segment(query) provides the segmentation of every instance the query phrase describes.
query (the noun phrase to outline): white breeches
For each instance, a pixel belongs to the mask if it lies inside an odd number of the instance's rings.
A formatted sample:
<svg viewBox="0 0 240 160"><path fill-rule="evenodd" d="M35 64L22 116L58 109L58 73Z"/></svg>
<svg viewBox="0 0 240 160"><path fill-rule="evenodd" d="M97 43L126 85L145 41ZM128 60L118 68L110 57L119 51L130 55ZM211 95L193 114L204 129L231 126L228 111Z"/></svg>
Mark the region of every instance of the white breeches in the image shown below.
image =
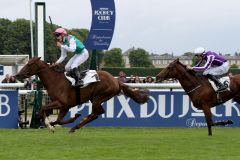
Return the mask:
<svg viewBox="0 0 240 160"><path fill-rule="evenodd" d="M65 67L65 70L68 71L71 69L75 68L76 67L77 67L83 63L88 59L89 55L88 51L89 50L85 49L79 54L75 54L68 62Z"/></svg>
<svg viewBox="0 0 240 160"><path fill-rule="evenodd" d="M228 62L226 62L221 65L222 66L210 68L202 73L204 74L202 75L207 75L208 74L212 75L216 76L214 75L218 76L216 75L222 75L228 72L229 68L229 66Z"/></svg>

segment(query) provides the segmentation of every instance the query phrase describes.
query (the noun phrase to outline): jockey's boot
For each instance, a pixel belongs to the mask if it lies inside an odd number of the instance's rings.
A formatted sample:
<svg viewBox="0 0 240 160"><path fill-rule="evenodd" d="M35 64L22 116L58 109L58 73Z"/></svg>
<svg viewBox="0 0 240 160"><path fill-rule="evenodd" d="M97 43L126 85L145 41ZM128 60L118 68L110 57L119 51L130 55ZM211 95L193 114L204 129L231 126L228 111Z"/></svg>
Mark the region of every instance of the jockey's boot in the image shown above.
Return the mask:
<svg viewBox="0 0 240 160"><path fill-rule="evenodd" d="M73 86L76 86L83 85L83 81L81 80L79 80L80 74L80 73L77 67L75 68L74 68L68 71L66 75L71 77L75 79L75 85Z"/></svg>
<svg viewBox="0 0 240 160"><path fill-rule="evenodd" d="M210 79L215 83L218 88L217 92L218 91L221 91L226 89L227 87L220 82L218 78L213 75L207 74L206 77Z"/></svg>
<svg viewBox="0 0 240 160"><path fill-rule="evenodd" d="M75 86L82 86L83 85L82 76L80 72L77 67L75 68L73 68L74 76L76 76L72 78L74 78L76 82L75 81Z"/></svg>

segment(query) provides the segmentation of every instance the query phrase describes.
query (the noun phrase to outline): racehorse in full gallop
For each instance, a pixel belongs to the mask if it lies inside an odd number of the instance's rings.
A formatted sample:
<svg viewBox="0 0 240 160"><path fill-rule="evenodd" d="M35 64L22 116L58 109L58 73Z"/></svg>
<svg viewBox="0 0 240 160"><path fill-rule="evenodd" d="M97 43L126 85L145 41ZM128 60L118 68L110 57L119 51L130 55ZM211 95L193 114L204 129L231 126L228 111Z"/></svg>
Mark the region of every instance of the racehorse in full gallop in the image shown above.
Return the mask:
<svg viewBox="0 0 240 160"><path fill-rule="evenodd" d="M206 77L198 77L196 76L194 71L190 70L177 59L171 63L165 68L156 76L156 80L159 81L164 80L162 79L174 78L178 79L180 83L185 91L189 96L192 101L194 106L199 109L203 110L207 124L208 128L208 134L212 136L212 131L211 126L224 125L228 124L232 124L233 122L229 120L227 121L214 123L212 120L212 116L210 108L225 102L228 100L233 98L236 102L240 103L240 75L238 75L230 77L230 87L229 85L230 90L226 90L222 92L218 93L216 93Z"/></svg>
<svg viewBox="0 0 240 160"><path fill-rule="evenodd" d="M148 101L147 91L138 90L134 90L130 88L126 85L116 79L110 74L104 71L97 71L100 81L90 84L84 88L72 87L69 81L65 77L63 72L57 72L46 63L38 58L31 58L28 62L18 73L15 78L21 79L29 77L33 75L38 75L43 85L47 91L50 98L51 98L52 102L42 107L40 112L40 116L42 116L45 121L46 125L51 129L53 125L59 124L61 125L74 122L81 114L76 114L75 117L69 119L65 121L63 119L66 114L70 108L75 106L87 102L89 99L92 103L92 113L86 117L77 125L72 128L69 132L74 132L75 130L80 128L92 121L98 118L98 116L104 113L104 110L102 106L102 103L117 95L122 92L127 96L131 98L138 103L144 103ZM48 111L52 109L60 109L57 120L54 122L49 122L48 117Z"/></svg>

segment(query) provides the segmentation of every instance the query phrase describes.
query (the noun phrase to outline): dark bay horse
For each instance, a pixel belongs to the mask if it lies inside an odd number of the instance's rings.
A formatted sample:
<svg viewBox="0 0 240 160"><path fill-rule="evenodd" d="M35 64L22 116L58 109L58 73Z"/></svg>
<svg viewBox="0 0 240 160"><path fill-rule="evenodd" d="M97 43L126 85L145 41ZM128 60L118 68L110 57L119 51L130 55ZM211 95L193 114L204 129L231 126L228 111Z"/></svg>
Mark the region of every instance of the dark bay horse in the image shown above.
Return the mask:
<svg viewBox="0 0 240 160"><path fill-rule="evenodd" d="M38 75L43 85L47 91L50 98L51 98L52 102L42 107L40 112L40 116L42 116L45 121L46 125L51 129L56 123L61 125L74 122L81 114L76 114L75 117L65 121L63 119L66 114L70 108L88 101L89 99L92 103L92 113L87 116L77 125L72 128L69 132L74 132L75 130L80 128L92 121L98 118L98 116L104 113L104 110L101 104L106 101L122 92L127 96L131 98L138 103L144 103L148 101L147 91L135 90L131 89L126 85L116 79L110 74L104 71L97 71L100 81L90 84L84 88L72 87L69 81L65 77L64 72L57 72L46 63L35 57L29 60L27 64L20 70L16 76L16 78L21 79L29 77L33 75ZM54 122L49 122L47 112L52 109L59 109L58 119Z"/></svg>
<svg viewBox="0 0 240 160"><path fill-rule="evenodd" d="M228 124L232 124L233 122L229 120L230 121L218 122L214 123L212 120L212 116L210 108L222 103L223 103L232 98L237 102L240 103L240 75L238 75L230 77L230 90L231 91L227 90L218 94L217 94L212 87L207 78L202 76L200 77L195 75L195 72L192 70L190 70L177 59L171 63L165 68L156 76L156 80L159 81L163 79L174 78L178 79L181 85L190 98L196 108L203 110L207 124L208 128L208 134L212 136L212 131L211 126L224 125ZM218 100L221 99L221 102Z"/></svg>

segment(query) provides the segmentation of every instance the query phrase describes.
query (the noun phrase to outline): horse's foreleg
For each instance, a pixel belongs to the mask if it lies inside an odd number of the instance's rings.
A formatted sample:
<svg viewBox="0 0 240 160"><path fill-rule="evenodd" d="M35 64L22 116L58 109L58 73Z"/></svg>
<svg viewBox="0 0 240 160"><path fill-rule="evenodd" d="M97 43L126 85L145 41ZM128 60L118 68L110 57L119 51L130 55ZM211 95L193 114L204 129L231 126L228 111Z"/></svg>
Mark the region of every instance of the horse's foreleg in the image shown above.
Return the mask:
<svg viewBox="0 0 240 160"><path fill-rule="evenodd" d="M48 116L50 115L47 115L47 111L53 109L58 109L62 108L61 102L60 104L58 101L54 101L42 107L40 111L40 116L43 117L43 120L47 127L53 132L54 132L54 127L50 124L50 120Z"/></svg>
<svg viewBox="0 0 240 160"><path fill-rule="evenodd" d="M213 124L211 111L209 106L204 106L203 109L204 115L205 113L205 118L207 123L208 131L208 135L211 136L212 134L212 126Z"/></svg>
<svg viewBox="0 0 240 160"><path fill-rule="evenodd" d="M51 122L49 123L53 126L57 124L62 125L70 123L73 123L77 118L81 116L81 114L75 114L75 116L74 117L64 121L63 119L66 114L68 111L68 109L61 109L58 115L58 117L56 121L55 122Z"/></svg>

